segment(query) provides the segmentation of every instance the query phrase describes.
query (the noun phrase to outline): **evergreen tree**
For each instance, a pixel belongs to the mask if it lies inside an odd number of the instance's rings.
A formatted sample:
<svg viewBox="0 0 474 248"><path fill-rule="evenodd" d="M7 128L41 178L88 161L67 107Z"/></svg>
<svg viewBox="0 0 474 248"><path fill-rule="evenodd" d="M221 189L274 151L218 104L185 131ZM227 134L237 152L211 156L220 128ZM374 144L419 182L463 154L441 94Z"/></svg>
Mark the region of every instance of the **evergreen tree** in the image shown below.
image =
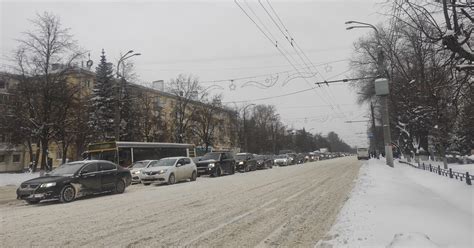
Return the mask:
<svg viewBox="0 0 474 248"><path fill-rule="evenodd" d="M93 139L97 139L99 141L110 140L114 138L114 105L115 101L114 92L114 86L113 69L111 64L107 62L104 50L102 50L101 60L96 69L96 82L93 91L90 105L91 109L90 113L91 113L89 124L93 131Z"/></svg>

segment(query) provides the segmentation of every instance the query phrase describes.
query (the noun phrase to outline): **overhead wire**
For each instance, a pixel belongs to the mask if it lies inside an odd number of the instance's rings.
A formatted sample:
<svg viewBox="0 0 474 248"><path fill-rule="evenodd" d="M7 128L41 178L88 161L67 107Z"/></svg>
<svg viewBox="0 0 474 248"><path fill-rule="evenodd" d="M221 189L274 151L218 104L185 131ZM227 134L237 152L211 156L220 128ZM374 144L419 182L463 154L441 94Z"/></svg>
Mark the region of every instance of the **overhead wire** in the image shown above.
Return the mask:
<svg viewBox="0 0 474 248"><path fill-rule="evenodd" d="M278 24L262 3L261 0L258 0L260 4L272 21L277 27L285 38L290 44L293 49L303 62L308 68L310 63L316 72L317 73L311 72L313 74L317 74L325 81L324 77L301 48L296 41L289 31L276 11L268 0L265 0L273 13L278 20L280 24ZM327 90L323 86L323 91L325 91L328 97L325 101L334 106L340 111L340 106L334 103L334 97L331 92ZM281 29L284 28L285 32ZM303 54L303 56L300 55Z"/></svg>

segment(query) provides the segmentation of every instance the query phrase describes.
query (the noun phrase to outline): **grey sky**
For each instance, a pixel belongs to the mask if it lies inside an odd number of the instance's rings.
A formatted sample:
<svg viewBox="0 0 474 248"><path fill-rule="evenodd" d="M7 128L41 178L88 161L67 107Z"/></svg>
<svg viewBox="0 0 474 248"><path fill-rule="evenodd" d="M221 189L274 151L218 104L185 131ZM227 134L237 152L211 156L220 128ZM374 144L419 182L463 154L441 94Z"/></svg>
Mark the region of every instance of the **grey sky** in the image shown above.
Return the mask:
<svg viewBox="0 0 474 248"><path fill-rule="evenodd" d="M266 74L271 74L294 69L233 1L120 1L60 1L56 2L36 1L1 1L1 68L8 64L7 58L17 45L14 39L21 37L21 32L30 29L28 19L34 18L36 12L50 11L60 16L64 26L71 28L71 32L82 47L90 52L95 67L99 59L101 48L105 49L108 59L114 63L121 54L131 49L143 55L133 58L140 83L146 83L160 79L167 81L181 73L191 73L204 81L229 79ZM384 17L376 13L381 11L381 6L372 1L340 1L270 1L272 5L296 41L321 74L307 80L295 79L283 86L282 78L288 77L286 73L278 74L278 82L271 88L262 89L247 81L256 80L264 84L266 77L235 81L235 91L229 88L230 81L216 83L223 89L215 89L211 93L223 93L225 102L248 100L279 95L309 88L309 83L324 79L349 77L348 60L351 55L353 42L371 31L367 29L346 31L344 21L357 20L376 24L383 21ZM355 105L356 93L346 84L336 84L329 87L323 87L295 95L259 101L252 103L275 105L284 123L293 128L305 128L313 133L335 131L350 145L366 145L366 123L348 124L344 121L365 119L367 106L360 107ZM257 1L248 1L249 9L244 0L239 0L240 4L251 14L252 9L278 40L279 47L293 52L291 56L298 57ZM208 87L214 83L205 83ZM240 107L246 103L237 103Z"/></svg>

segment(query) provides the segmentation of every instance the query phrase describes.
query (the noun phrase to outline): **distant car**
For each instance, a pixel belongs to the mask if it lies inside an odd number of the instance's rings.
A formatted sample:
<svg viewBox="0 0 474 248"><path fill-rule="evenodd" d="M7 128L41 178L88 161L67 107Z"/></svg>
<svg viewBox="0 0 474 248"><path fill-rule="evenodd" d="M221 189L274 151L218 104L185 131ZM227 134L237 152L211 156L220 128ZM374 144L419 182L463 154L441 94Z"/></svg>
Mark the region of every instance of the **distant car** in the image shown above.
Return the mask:
<svg viewBox="0 0 474 248"><path fill-rule="evenodd" d="M239 153L235 155L236 170L243 172L247 172L256 170L257 168L257 162L255 159L254 155L250 153Z"/></svg>
<svg viewBox="0 0 474 248"><path fill-rule="evenodd" d="M258 169L263 169L272 168L273 166L273 160L270 156L266 155L258 155L255 157L257 168Z"/></svg>
<svg viewBox="0 0 474 248"><path fill-rule="evenodd" d="M167 158L164 158L150 164L150 166L142 170L139 177L143 185L158 184L163 184L165 183L170 185L175 183L179 181L190 179L190 181L195 181L197 176L197 169L195 163L188 157L171 157Z"/></svg>
<svg viewBox="0 0 474 248"><path fill-rule="evenodd" d="M198 175L209 175L217 177L223 174L234 174L236 169L236 164L234 159L232 153L228 152L210 152L201 157L197 164Z"/></svg>
<svg viewBox="0 0 474 248"><path fill-rule="evenodd" d="M134 163L132 165L129 169L132 176L132 184L135 183L141 183L139 176L140 175L142 170L150 166L150 164L155 163L158 161L156 160L142 160Z"/></svg>
<svg viewBox="0 0 474 248"><path fill-rule="evenodd" d="M358 160L365 159L369 159L369 155L368 148L357 148L357 158Z"/></svg>
<svg viewBox="0 0 474 248"><path fill-rule="evenodd" d="M290 156L286 154L281 154L283 155L277 155L274 159L274 164L280 166L286 166L290 165L291 161L291 160Z"/></svg>
<svg viewBox="0 0 474 248"><path fill-rule="evenodd" d="M60 166L45 176L36 178L23 182L17 190L17 199L21 199L30 204L36 204L42 200L51 199L59 199L62 203L70 202L79 197L90 194L105 192L123 193L126 187L131 184L131 175L129 170L121 167L111 162L102 160L83 160L85 161L72 162L64 164Z"/></svg>
<svg viewBox="0 0 474 248"><path fill-rule="evenodd" d="M295 153L289 153L287 154L289 158L289 165L292 165L297 164L297 154Z"/></svg>
<svg viewBox="0 0 474 248"><path fill-rule="evenodd" d="M305 163L305 155L301 153L297 154L296 153L295 159L295 163L297 164L301 164Z"/></svg>

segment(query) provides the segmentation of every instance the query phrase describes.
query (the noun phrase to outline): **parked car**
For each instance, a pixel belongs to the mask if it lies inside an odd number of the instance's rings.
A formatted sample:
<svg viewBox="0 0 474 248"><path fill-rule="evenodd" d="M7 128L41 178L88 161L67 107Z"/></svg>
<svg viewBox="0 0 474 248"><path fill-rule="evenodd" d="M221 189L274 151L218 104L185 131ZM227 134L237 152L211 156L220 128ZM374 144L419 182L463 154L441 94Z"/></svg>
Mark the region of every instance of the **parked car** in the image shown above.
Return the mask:
<svg viewBox="0 0 474 248"><path fill-rule="evenodd" d="M243 172L247 172L256 170L257 168L257 162L255 159L254 155L250 153L239 153L235 155L236 170Z"/></svg>
<svg viewBox="0 0 474 248"><path fill-rule="evenodd" d="M198 176L201 175L221 176L223 174L234 174L236 169L236 163L231 152L211 152L204 155L197 164Z"/></svg>
<svg viewBox="0 0 474 248"><path fill-rule="evenodd" d="M103 160L83 160L85 161L72 162L64 164L60 166L45 176L36 178L23 182L17 190L17 199L21 199L30 204L36 204L42 200L51 199L58 199L64 203L73 201L77 198L85 195L106 192L123 193L127 187L131 184L131 175L129 170L121 167L111 162Z"/></svg>
<svg viewBox="0 0 474 248"><path fill-rule="evenodd" d="M289 161L289 165L292 165L297 164L297 154L295 153L288 153L287 156L288 154Z"/></svg>
<svg viewBox="0 0 474 248"><path fill-rule="evenodd" d="M281 154L283 155L277 155L274 160L274 164L280 166L286 166L290 165L291 161L291 157L290 156L286 154Z"/></svg>
<svg viewBox="0 0 474 248"><path fill-rule="evenodd" d="M272 168L273 166L273 159L268 155L258 155L255 157L257 168L258 169L263 169Z"/></svg>
<svg viewBox="0 0 474 248"><path fill-rule="evenodd" d="M305 155L301 153L297 154L296 153L295 160L295 164L301 164L305 163Z"/></svg>
<svg viewBox="0 0 474 248"><path fill-rule="evenodd" d="M140 175L140 179L143 185L158 184L163 184L165 183L170 185L175 183L179 181L190 179L190 181L195 181L197 177L197 168L195 163L188 157L167 157L159 160L153 163L147 168L143 169Z"/></svg>
<svg viewBox="0 0 474 248"><path fill-rule="evenodd" d="M156 163L158 161L156 160L141 160L143 161L138 161L132 164L133 165L129 168L132 176L132 184L135 183L141 183L139 176L140 175L142 170L149 167L152 163Z"/></svg>

